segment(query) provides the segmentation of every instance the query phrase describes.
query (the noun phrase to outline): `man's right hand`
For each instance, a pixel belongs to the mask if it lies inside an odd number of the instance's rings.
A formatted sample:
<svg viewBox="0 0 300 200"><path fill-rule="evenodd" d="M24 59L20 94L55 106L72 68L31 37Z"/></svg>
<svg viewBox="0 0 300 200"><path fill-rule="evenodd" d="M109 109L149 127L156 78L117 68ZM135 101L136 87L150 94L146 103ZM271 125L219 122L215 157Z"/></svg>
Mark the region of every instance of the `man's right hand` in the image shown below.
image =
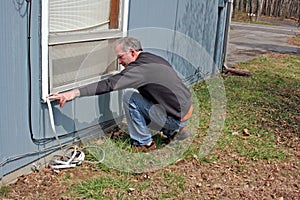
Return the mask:
<svg viewBox="0 0 300 200"><path fill-rule="evenodd" d="M49 100L52 100L59 101L60 105L60 107L63 107L67 101L73 100L75 98L80 96L80 92L79 89L75 89L67 92L52 94L54 95L49 96Z"/></svg>

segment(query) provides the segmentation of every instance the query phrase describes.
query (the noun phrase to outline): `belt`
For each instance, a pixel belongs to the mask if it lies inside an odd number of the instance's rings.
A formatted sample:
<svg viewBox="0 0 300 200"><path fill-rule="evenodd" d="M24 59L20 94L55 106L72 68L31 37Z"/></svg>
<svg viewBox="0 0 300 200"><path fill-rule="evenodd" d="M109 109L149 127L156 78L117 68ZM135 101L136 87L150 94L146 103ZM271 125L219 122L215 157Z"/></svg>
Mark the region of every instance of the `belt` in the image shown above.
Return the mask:
<svg viewBox="0 0 300 200"><path fill-rule="evenodd" d="M191 105L186 115L182 118L181 119L180 121L182 122L187 120L191 117L193 110L193 106Z"/></svg>

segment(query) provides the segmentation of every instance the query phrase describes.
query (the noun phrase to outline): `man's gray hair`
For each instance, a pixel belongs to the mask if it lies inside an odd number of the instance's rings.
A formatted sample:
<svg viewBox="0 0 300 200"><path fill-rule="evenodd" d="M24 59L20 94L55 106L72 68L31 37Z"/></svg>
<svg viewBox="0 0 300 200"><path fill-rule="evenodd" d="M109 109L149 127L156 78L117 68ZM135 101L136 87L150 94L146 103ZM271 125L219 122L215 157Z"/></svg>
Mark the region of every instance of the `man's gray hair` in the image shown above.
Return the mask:
<svg viewBox="0 0 300 200"><path fill-rule="evenodd" d="M141 43L138 39L131 37L123 37L125 38L121 38L116 41L116 46L121 45L122 49L124 52L128 52L130 49L131 48L135 49L137 51L142 51L142 48Z"/></svg>

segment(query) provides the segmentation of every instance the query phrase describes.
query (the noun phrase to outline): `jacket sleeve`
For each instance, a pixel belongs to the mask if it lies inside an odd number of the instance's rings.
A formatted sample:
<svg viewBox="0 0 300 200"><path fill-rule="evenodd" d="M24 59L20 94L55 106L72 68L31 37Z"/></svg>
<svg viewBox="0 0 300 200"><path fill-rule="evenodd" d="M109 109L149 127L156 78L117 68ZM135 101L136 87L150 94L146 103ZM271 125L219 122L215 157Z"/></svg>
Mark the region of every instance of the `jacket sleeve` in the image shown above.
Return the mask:
<svg viewBox="0 0 300 200"><path fill-rule="evenodd" d="M143 76L141 72L140 72L138 68L132 67L133 68L128 67L119 73L109 77L109 78L102 80L98 82L83 86L79 88L80 92L80 96L89 96L98 95L106 93L117 90L119 90L127 88L133 88L137 89L139 87L143 85Z"/></svg>

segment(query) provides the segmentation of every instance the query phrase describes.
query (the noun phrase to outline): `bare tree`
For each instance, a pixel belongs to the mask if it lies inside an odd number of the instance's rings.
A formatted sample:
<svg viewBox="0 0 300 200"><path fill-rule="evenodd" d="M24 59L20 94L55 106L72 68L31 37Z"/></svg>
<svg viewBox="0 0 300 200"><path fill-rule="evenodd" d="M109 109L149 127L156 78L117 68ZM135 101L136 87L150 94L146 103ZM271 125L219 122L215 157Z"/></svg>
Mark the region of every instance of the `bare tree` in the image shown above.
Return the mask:
<svg viewBox="0 0 300 200"><path fill-rule="evenodd" d="M244 12L251 13L255 13L256 15L256 20L258 20L260 16L261 15L279 17L284 18L288 18L299 19L300 21L300 0L234 0L234 11L235 13L239 11Z"/></svg>
<svg viewBox="0 0 300 200"><path fill-rule="evenodd" d="M261 13L263 2L264 4L264 0L257 0L257 4L256 15L256 21L258 21Z"/></svg>

